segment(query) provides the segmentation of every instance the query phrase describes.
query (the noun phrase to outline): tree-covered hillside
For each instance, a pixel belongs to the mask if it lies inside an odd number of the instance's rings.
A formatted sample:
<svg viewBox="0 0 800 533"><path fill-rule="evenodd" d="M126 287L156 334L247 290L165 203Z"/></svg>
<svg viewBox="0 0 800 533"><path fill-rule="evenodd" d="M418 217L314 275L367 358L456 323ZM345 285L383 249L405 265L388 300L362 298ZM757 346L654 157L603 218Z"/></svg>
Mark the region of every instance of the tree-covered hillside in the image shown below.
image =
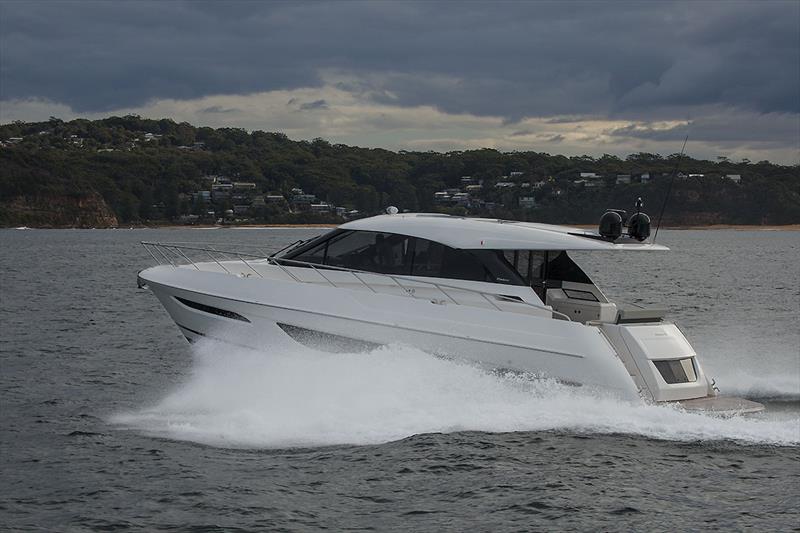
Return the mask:
<svg viewBox="0 0 800 533"><path fill-rule="evenodd" d="M390 204L409 211L438 211L562 223L594 223L608 207L631 208L637 197L642 197L651 215L656 215L676 166L678 155L634 154L624 159L608 155L599 158L552 155L533 151L505 153L490 149L442 153L391 151L330 144L324 140L294 141L282 134L227 128L195 127L189 124L129 116L104 119L5 124L0 129L0 225L71 225L75 215L47 220L47 206L73 199L86 209L103 203L120 224L221 219L255 222L304 222L341 220L342 213L368 215ZM695 160L682 158L664 222L672 224L737 223L744 224L784 224L800 222L800 168L767 163ZM312 204L297 201L299 190L315 197ZM246 194L236 194L236 184L251 187ZM233 193L222 194L223 187L230 187Z"/></svg>

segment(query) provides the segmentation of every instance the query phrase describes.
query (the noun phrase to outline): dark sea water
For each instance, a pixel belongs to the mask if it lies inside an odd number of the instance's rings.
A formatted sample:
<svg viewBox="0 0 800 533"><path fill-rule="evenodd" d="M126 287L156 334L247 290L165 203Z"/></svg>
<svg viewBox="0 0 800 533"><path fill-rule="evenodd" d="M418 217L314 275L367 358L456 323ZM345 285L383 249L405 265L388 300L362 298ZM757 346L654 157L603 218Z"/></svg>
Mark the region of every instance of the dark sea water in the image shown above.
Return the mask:
<svg viewBox="0 0 800 533"><path fill-rule="evenodd" d="M189 346L150 292L136 289L136 271L151 265L139 240L258 243L271 250L320 231L311 229L176 230L0 230L0 529L5 530L334 530L518 531L523 530L797 530L800 518L800 232L661 231L672 253L576 254L578 260L612 299L667 305L699 353L706 370L725 392L766 402L766 414L722 419L662 407L630 404L551 383L489 373L457 361L445 361L403 346L388 346L367 354L324 355L307 349L266 348L261 354L206 344Z"/></svg>

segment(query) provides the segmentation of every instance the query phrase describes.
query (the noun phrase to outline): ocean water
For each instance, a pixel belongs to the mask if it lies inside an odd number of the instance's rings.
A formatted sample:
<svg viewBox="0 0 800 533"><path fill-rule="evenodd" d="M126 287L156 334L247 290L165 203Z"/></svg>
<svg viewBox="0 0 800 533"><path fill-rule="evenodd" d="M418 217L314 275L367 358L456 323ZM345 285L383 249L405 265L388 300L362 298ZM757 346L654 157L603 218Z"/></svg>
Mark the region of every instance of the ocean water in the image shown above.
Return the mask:
<svg viewBox="0 0 800 533"><path fill-rule="evenodd" d="M312 229L164 229L156 230L0 230L0 530L312 530L325 529L495 531L559 529L601 530L726 529L791 530L800 522L800 232L738 231L661 231L660 238L673 252L576 254L576 259L612 299L667 306L723 392L766 402L768 412L750 417L718 418L660 406L636 405L525 376L488 372L459 360L442 360L406 346L390 345L368 353L330 355L279 340L257 352L204 342L189 346L150 292L136 289L135 274L152 261L137 242L147 240L260 244L270 250L321 231Z"/></svg>

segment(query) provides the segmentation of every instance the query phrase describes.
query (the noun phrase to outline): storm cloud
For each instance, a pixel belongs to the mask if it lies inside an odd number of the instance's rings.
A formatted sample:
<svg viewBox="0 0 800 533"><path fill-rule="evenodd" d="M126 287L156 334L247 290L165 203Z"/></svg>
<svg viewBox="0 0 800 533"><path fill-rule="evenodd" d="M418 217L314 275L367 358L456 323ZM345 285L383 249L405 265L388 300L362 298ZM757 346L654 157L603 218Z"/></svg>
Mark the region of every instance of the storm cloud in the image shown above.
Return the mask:
<svg viewBox="0 0 800 533"><path fill-rule="evenodd" d="M203 100L221 95L279 94L297 99L296 114L338 113L330 91L351 95L363 105L393 109L433 109L449 117L490 117L523 132L525 120L544 118L554 124L592 120L631 121L609 137L672 142L674 135L657 128L649 133L633 123L691 119L695 125L712 116L702 140L714 143L714 128L721 128L720 146L733 140L724 134L725 117L769 117L776 118L777 130L764 132L771 143L782 142L785 152L797 147L800 110L800 2L489 2L362 2L42 2L0 2L0 96L3 120L18 118L38 101L78 114L91 115L153 107L154 103L204 101L205 115L223 119L238 102L225 106ZM561 144L563 132L536 132ZM394 112L386 114L388 132L401 117ZM307 91L303 98L292 91Z"/></svg>

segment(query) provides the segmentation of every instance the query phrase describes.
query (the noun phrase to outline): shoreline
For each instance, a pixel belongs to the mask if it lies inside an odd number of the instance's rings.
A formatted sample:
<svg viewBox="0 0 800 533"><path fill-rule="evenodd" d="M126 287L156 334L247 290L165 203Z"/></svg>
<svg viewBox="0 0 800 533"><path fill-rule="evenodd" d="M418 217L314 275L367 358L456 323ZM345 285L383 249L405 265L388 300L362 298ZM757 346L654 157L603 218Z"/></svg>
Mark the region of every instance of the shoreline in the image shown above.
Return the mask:
<svg viewBox="0 0 800 533"><path fill-rule="evenodd" d="M252 224L230 225L190 225L168 224L117 226L90 228L74 226L44 226L38 227L16 226L5 226L0 229L122 229L167 229L171 230L184 229L258 229L279 228L296 229L309 228L335 228L340 224L322 223L317 224L311 223L304 224ZM668 225L661 228L667 230L723 230L746 231L800 231L800 223L783 225L755 225L733 224L691 225ZM565 226L583 229L595 229L597 224L562 224Z"/></svg>

